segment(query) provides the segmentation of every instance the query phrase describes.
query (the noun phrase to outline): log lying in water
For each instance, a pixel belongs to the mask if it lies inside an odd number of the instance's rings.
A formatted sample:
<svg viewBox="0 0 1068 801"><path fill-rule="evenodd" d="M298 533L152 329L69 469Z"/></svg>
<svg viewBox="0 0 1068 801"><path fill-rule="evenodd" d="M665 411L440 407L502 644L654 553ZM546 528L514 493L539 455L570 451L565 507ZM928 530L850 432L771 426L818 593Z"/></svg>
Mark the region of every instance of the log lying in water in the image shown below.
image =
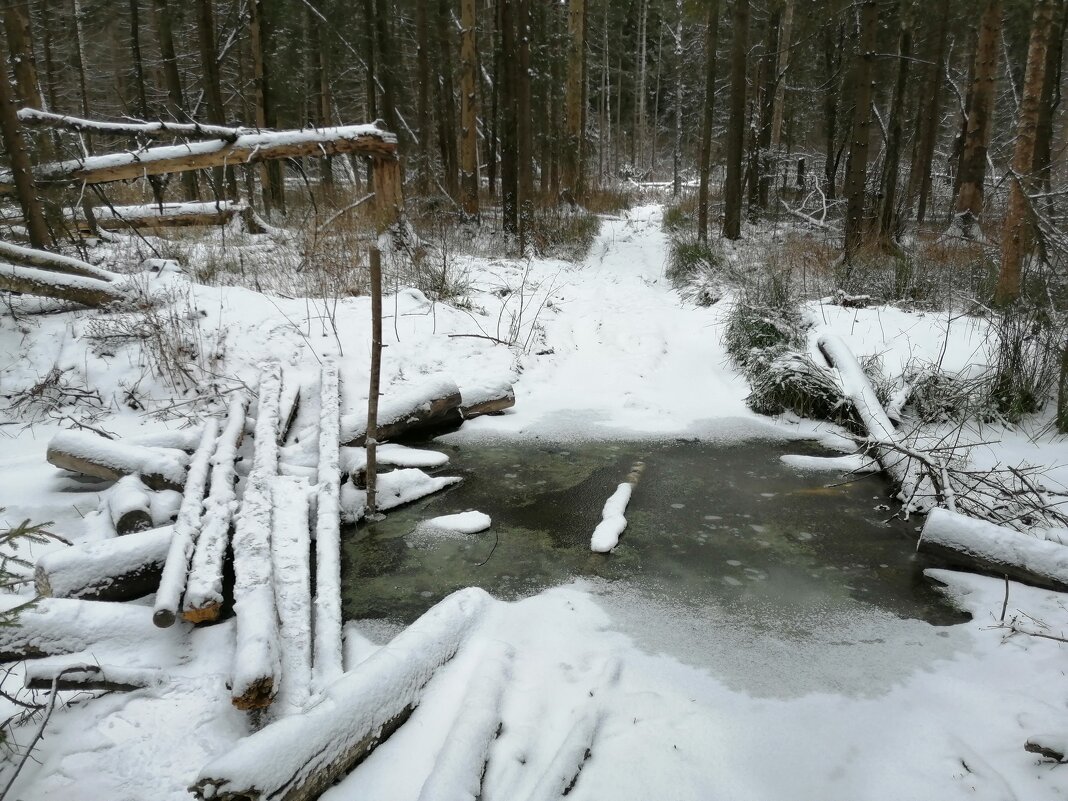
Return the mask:
<svg viewBox="0 0 1068 801"><path fill-rule="evenodd" d="M113 691L127 691L163 685L167 677L159 670L152 668L137 668L81 662L40 664L30 662L25 667L25 688L33 690L50 690L53 686L60 691L98 690Z"/></svg>
<svg viewBox="0 0 1068 801"><path fill-rule="evenodd" d="M13 625L0 627L0 663L55 655L70 654L89 649L96 653L105 652L111 644L122 648L139 647L160 647L172 652L188 648L184 632L162 632L153 625L145 607L116 603L53 598L45 598L19 613Z"/></svg>
<svg viewBox="0 0 1068 801"><path fill-rule="evenodd" d="M462 392L461 413L465 419L490 414L497 414L515 406L515 396L513 387L507 382L478 388L465 388Z"/></svg>
<svg viewBox="0 0 1068 801"><path fill-rule="evenodd" d="M38 560L35 572L36 591L40 596L101 601L124 601L139 598L154 592L158 584L173 530L171 526L159 528L92 543L79 544L47 553Z"/></svg>
<svg viewBox="0 0 1068 801"><path fill-rule="evenodd" d="M65 431L54 436L48 447L46 457L48 462L61 469L107 480L116 480L126 475L138 474L147 486L154 490L171 489L180 491L184 484L188 455L178 450L148 447L119 442L89 432Z"/></svg>
<svg viewBox="0 0 1068 801"><path fill-rule="evenodd" d="M489 597L484 591L472 588L458 592L441 601L390 643L330 686L321 701L305 712L280 719L238 742L234 748L203 767L192 789L200 799L216 801L311 801L356 765L403 723L419 702L421 691L437 670L454 656L488 605Z"/></svg>
<svg viewBox="0 0 1068 801"><path fill-rule="evenodd" d="M942 508L936 508L930 512L924 525L917 547L918 551L957 566L988 575L1003 576L1034 586L1068 592L1068 548L1057 543L1032 537L1014 530L958 514Z"/></svg>
<svg viewBox="0 0 1068 801"><path fill-rule="evenodd" d="M382 442L460 424L463 418L461 411L462 399L459 389L453 380L440 378L397 392L381 401L378 411L377 441ZM340 438L346 446L364 446L366 442L366 411L342 416Z"/></svg>
<svg viewBox="0 0 1068 801"><path fill-rule="evenodd" d="M138 475L130 475L120 478L107 494L106 504L108 513L118 535L124 535L134 532L144 531L152 528L152 498L147 488Z"/></svg>

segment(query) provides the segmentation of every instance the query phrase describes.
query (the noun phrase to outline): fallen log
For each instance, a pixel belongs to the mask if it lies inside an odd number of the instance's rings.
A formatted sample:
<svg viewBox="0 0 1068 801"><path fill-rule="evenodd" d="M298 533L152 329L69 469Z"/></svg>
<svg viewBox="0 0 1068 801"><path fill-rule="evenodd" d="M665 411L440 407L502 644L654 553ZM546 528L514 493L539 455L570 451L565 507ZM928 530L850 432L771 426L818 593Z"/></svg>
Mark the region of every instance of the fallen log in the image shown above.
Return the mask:
<svg viewBox="0 0 1068 801"><path fill-rule="evenodd" d="M311 697L312 670L312 623L310 510L309 483L289 477L276 476L271 479L272 513L271 550L273 573L276 578L275 599L279 623L281 675L277 704L286 712L301 710Z"/></svg>
<svg viewBox="0 0 1068 801"><path fill-rule="evenodd" d="M856 358L845 343L837 335L826 333L818 337L818 347L830 366L838 371L844 394L852 403L873 444L872 450L881 467L891 479L906 510L924 513L938 504L937 494L927 477L923 475L917 460L895 447L899 444L898 435Z"/></svg>
<svg viewBox="0 0 1068 801"><path fill-rule="evenodd" d="M258 163L278 159L355 154L381 158L392 157L396 151L396 136L373 125L357 125L331 128L264 132L242 134L232 141L221 139L159 147L108 155L93 156L40 165L33 169L34 181L44 188L71 183L95 184L126 180L190 170ZM16 191L11 171L0 172L0 196L11 195Z"/></svg>
<svg viewBox="0 0 1068 801"><path fill-rule="evenodd" d="M490 414L497 414L515 406L515 396L513 387L507 383L503 383L473 389L469 388L462 391L462 398L460 410L464 419Z"/></svg>
<svg viewBox="0 0 1068 801"><path fill-rule="evenodd" d="M49 444L46 455L47 461L58 468L106 480L117 480L127 475L138 474L147 487L155 490L171 489L180 491L184 483L188 456L182 451L129 444L109 439L89 432L67 430L56 434Z"/></svg>
<svg viewBox="0 0 1068 801"><path fill-rule="evenodd" d="M96 654L108 651L111 645L124 649L135 647L161 648L169 652L181 652L188 648L186 633L162 632L153 625L144 608L139 606L107 602L53 598L44 598L19 613L14 624L0 627L0 663L56 655L71 654L90 649Z"/></svg>
<svg viewBox="0 0 1068 801"><path fill-rule="evenodd" d="M43 270L111 282L117 281L121 276L75 258L23 246L0 240L0 255L4 260L20 266L34 267Z"/></svg>
<svg viewBox="0 0 1068 801"><path fill-rule="evenodd" d="M167 680L162 671L152 668L137 668L81 662L40 664L30 662L25 666L25 688L32 690L46 690L73 691L95 690L114 691L130 691L144 688L161 686Z"/></svg>
<svg viewBox="0 0 1068 801"><path fill-rule="evenodd" d="M0 290L22 294L40 296L73 302L92 307L101 306L122 300L126 297L124 292L113 284L102 280L0 262Z"/></svg>
<svg viewBox="0 0 1068 801"><path fill-rule="evenodd" d="M272 518L272 503L269 480L277 474L279 449L277 439L281 382L281 367L277 362L266 366L261 373L252 470L247 481L232 540L235 583L236 642L231 682L231 699L234 706L244 710L259 709L270 705L279 689L280 669L279 634L270 541Z"/></svg>
<svg viewBox="0 0 1068 801"><path fill-rule="evenodd" d="M178 136L193 138L222 139L231 142L241 135L257 133L256 129L239 127L235 128L194 122L190 123L180 123L168 121L133 121L113 122L93 120L58 114L33 108L23 108L18 111L18 119L25 125L32 127L43 127L74 131L81 133L159 138Z"/></svg>
<svg viewBox="0 0 1068 801"><path fill-rule="evenodd" d="M403 723L420 701L421 692L438 668L454 656L487 608L490 597L481 589L469 588L447 597L376 653L337 680L324 695L322 700L306 712L283 718L239 741L236 746L204 767L190 789L204 801L311 801L356 765Z"/></svg>
<svg viewBox="0 0 1068 801"><path fill-rule="evenodd" d="M129 229L155 229L177 227L221 226L229 224L237 217L242 217L248 208L244 203L226 201L170 203L161 205L99 207L93 208L93 218L98 229L119 231ZM84 214L76 214L71 221L84 233L90 231L92 226Z"/></svg>
<svg viewBox="0 0 1068 801"><path fill-rule="evenodd" d="M204 497L207 488L211 457L215 450L218 428L217 420L211 419L205 425L200 443L191 460L187 473L184 495L179 509L169 550L157 592L152 621L162 629L174 624L187 583L189 568L201 527Z"/></svg>
<svg viewBox="0 0 1068 801"><path fill-rule="evenodd" d="M916 550L950 564L988 575L1003 576L1034 586L1061 591L1068 591L1068 547L1046 540L1039 539L1005 527L952 512L946 509L936 508L928 514Z"/></svg>
<svg viewBox="0 0 1068 801"><path fill-rule="evenodd" d="M340 591L341 573L340 517L339 384L338 365L331 361L324 363L321 371L320 402L319 451L317 482L315 615L314 674L316 689L323 690L342 674L342 624Z"/></svg>
<svg viewBox="0 0 1068 801"><path fill-rule="evenodd" d="M106 502L108 513L116 532L120 536L135 532L148 530L153 527L151 511L152 507L152 499L147 488L138 475L130 475L120 478L108 492Z"/></svg>
<svg viewBox="0 0 1068 801"><path fill-rule="evenodd" d="M182 618L193 623L211 622L218 619L223 601L224 566L232 519L237 505L235 490L237 451L243 439L249 399L240 393L231 398L226 427L218 439L211 463L210 487L204 506L201 530L197 539L187 579L182 607Z"/></svg>
<svg viewBox="0 0 1068 801"><path fill-rule="evenodd" d="M78 544L49 552L38 559L35 570L36 591L40 596L101 601L124 601L139 598L154 592L158 584L173 530L170 526L159 528L91 543Z"/></svg>
<svg viewBox="0 0 1068 801"><path fill-rule="evenodd" d="M423 384L396 392L379 404L376 439L381 442L405 436L412 436L460 424L464 418L461 412L462 398L457 385L449 379L434 379ZM341 441L348 446L364 446L366 441L366 413L345 414L341 420Z"/></svg>

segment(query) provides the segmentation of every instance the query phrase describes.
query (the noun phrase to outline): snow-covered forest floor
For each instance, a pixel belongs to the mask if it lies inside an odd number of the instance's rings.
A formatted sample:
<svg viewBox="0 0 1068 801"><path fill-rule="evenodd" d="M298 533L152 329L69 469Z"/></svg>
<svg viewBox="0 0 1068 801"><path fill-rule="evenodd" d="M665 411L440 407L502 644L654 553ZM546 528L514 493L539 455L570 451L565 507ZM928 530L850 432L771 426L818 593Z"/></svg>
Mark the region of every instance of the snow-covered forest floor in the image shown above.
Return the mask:
<svg viewBox="0 0 1068 801"><path fill-rule="evenodd" d="M876 611L853 620L812 615L805 634L776 633L721 609L679 610L604 582L583 580L514 602L497 601L457 657L434 676L410 721L324 799L417 799L471 687L509 670L482 799L558 798L571 776L570 753L592 752L569 796L582 799L1005 799L1036 800L1068 797L1066 774L1022 749L1031 734L1068 732L1064 642L999 629L1005 582L938 570L936 578L973 621L945 628ZM513 381L517 406L505 414L468 421L450 441L685 438L732 443L755 437L788 440L814 436L840 448L849 444L831 424L758 416L745 405L750 387L728 358L722 336L732 297L706 308L682 299L665 274L669 246L658 205L605 218L590 252L581 262L454 257L467 288L460 303L432 302L420 291L396 286L386 299L383 392L445 374L465 392ZM7 522L53 520L50 529L74 540L105 537L96 512L100 489L62 476L44 460L53 433L81 424L125 437L186 427L197 414L192 387L226 393L254 383L260 361L276 358L312 383L324 356L340 356L344 412L366 404L370 303L366 297L300 298L298 277L278 294L192 283L174 264L159 260L137 282L168 300L133 313L65 312L0 316L0 390L9 405L0 434L0 501ZM209 628L162 630L136 642L105 642L85 655L90 662L162 668L169 683L129 693L66 695L11 795L25 800L183 799L201 767L250 731L249 718L232 707L226 686L234 627L226 622ZM921 358L952 372L980 367L990 359L991 336L982 319L947 312L807 304L803 314L841 336L859 357L878 355L888 376ZM975 467L1026 463L1047 468L1043 481L1068 487L1068 444L1038 416L1011 428L1000 424L931 426L925 435L981 443L969 453ZM1007 603L1058 637L1068 628L1064 596L1012 583ZM368 659L396 628L359 620L347 625L346 668ZM313 465L317 400L302 403L284 462ZM274 249L263 236L249 265ZM16 736L24 744L36 728L32 722ZM17 670L5 680L8 691L21 683ZM813 472L813 487L829 479Z"/></svg>

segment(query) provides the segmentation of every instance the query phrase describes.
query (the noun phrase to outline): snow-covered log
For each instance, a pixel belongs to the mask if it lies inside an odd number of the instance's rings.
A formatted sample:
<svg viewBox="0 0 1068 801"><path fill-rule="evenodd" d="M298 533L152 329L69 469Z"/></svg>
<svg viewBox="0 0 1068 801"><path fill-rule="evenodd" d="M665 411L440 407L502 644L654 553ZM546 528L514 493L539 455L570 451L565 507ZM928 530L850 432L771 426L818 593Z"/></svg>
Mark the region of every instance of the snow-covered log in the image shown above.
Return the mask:
<svg viewBox="0 0 1068 801"><path fill-rule="evenodd" d="M109 515L117 534L124 535L152 528L153 523L151 513L152 499L148 489L137 474L121 477L107 493L106 504Z"/></svg>
<svg viewBox="0 0 1068 801"><path fill-rule="evenodd" d="M184 484L188 455L179 450L141 446L120 442L89 432L68 430L56 434L49 443L46 456L48 462L61 469L107 480L116 480L126 475L138 474L148 487L154 490L170 489L181 490Z"/></svg>
<svg viewBox="0 0 1068 801"><path fill-rule="evenodd" d="M149 205L98 207L93 209L94 222L99 229L120 231L130 229L150 229L180 227L220 226L230 224L236 217L249 218L247 203L228 201L206 201L202 202L186 202ZM74 214L71 221L82 231L87 231L92 227L83 213Z"/></svg>
<svg viewBox="0 0 1068 801"><path fill-rule="evenodd" d="M138 668L82 662L57 663L50 661L44 664L31 662L25 666L25 688L32 690L50 690L53 686L60 691L102 690L107 691L126 691L161 686L166 680L166 676L160 670L152 668Z"/></svg>
<svg viewBox="0 0 1068 801"><path fill-rule="evenodd" d="M459 388L452 379L438 378L407 389L395 392L381 401L378 409L377 440L381 442L403 436L459 424L462 420L461 408L462 400ZM344 415L341 420L341 441L348 446L364 446L367 416L364 411Z"/></svg>
<svg viewBox="0 0 1068 801"><path fill-rule="evenodd" d="M163 633L153 625L146 609L137 605L69 599L45 598L19 613L14 625L0 627L0 662L4 662L74 653L108 644L123 648L186 647L173 631Z"/></svg>
<svg viewBox="0 0 1068 801"><path fill-rule="evenodd" d="M491 384L480 387L466 388L462 389L462 398L460 410L465 420L482 415L499 413L515 406L515 396L513 386L506 382Z"/></svg>
<svg viewBox="0 0 1068 801"><path fill-rule="evenodd" d="M118 281L121 276L75 258L19 245L0 240L0 259L21 266L32 267L51 272L55 272L110 282Z"/></svg>
<svg viewBox="0 0 1068 801"><path fill-rule="evenodd" d="M264 367L260 377L253 463L236 520L232 543L235 580L236 645L232 671L231 700L238 709L256 709L268 706L278 692L281 667L278 624L271 550L272 506L270 478L277 474L279 450L277 440L281 383L281 366L276 362Z"/></svg>
<svg viewBox="0 0 1068 801"><path fill-rule="evenodd" d="M502 724L502 703L504 692L510 677L513 652L509 646L497 646L480 659L478 668L470 681L456 720L451 729L428 777L421 790L418 801L478 801L482 796L482 784L491 745L499 735Z"/></svg>
<svg viewBox="0 0 1068 801"><path fill-rule="evenodd" d="M982 573L1008 577L1030 585L1068 592L1068 547L1051 541L1039 539L1008 528L972 518L937 507L930 512L925 522L917 547L918 551L954 565Z"/></svg>
<svg viewBox="0 0 1068 801"><path fill-rule="evenodd" d="M305 480L278 476L270 479L273 505L271 547L275 586L275 598L280 629L281 679L277 703L286 711L299 710L306 705L311 695L312 665L312 613L311 586L310 487Z"/></svg>
<svg viewBox="0 0 1068 801"><path fill-rule="evenodd" d="M934 489L922 472L916 460L895 447L898 443L897 433L876 395L871 383L851 350L836 334L824 333L818 337L818 347L830 366L838 371L844 394L852 403L873 444L874 455L897 489L899 498L909 511L927 512L937 504Z"/></svg>
<svg viewBox="0 0 1068 801"><path fill-rule="evenodd" d="M200 534L197 539L188 574L182 608L182 618L195 623L217 620L223 600L223 585L224 565L231 523L237 504L235 491L237 450L243 438L249 398L239 393L231 398L226 426L217 440L211 463L210 489L204 503Z"/></svg>
<svg viewBox="0 0 1068 801"><path fill-rule="evenodd" d="M591 551L599 553L610 553L618 544L619 538L627 525L625 514L634 487L639 482L645 466L642 460L634 463L626 479L607 500L602 511L602 519L596 528L591 538Z"/></svg>
<svg viewBox="0 0 1068 801"><path fill-rule="evenodd" d="M299 378L293 371L285 371L283 377L279 405L279 426L277 439L280 445L284 444L295 422L300 409L301 393L302 386Z"/></svg>
<svg viewBox="0 0 1068 801"><path fill-rule="evenodd" d="M250 735L202 769L192 789L200 799L218 801L311 801L356 765L403 723L420 701L421 692L436 670L454 656L489 604L489 596L481 589L471 588L454 593L436 605L392 641L331 685L318 703L304 713L285 717Z"/></svg>
<svg viewBox="0 0 1068 801"><path fill-rule="evenodd" d="M115 284L97 279L0 262L0 291L5 291L46 297L73 302L92 307L107 305L125 298L125 294Z"/></svg>
<svg viewBox="0 0 1068 801"><path fill-rule="evenodd" d="M40 165L33 169L34 179L40 187L70 183L96 184L191 170L256 163L277 159L355 154L377 157L393 156L396 149L396 136L373 125L358 125L328 128L261 132L244 134L231 141L220 139L151 148L107 155L93 156ZM11 195L15 190L12 173L0 171L0 196Z"/></svg>
<svg viewBox="0 0 1068 801"><path fill-rule="evenodd" d="M43 597L69 598L102 601L124 601L142 597L156 591L173 530L171 526L159 528L96 542L80 544L48 552L38 559L35 571L36 592Z"/></svg>
<svg viewBox="0 0 1068 801"><path fill-rule="evenodd" d="M180 123L169 121L131 121L113 122L93 120L58 114L33 108L23 108L18 111L18 119L26 126L53 128L91 134L162 138L178 136L193 138L221 139L231 141L242 135L256 133L256 129L238 127L236 128L198 123Z"/></svg>
<svg viewBox="0 0 1068 801"><path fill-rule="evenodd" d="M317 481L316 530L316 572L314 670L315 685L320 691L338 678L342 671L342 631L340 585L340 481L339 458L339 376L337 363L328 360L321 369L319 453Z"/></svg>
<svg viewBox="0 0 1068 801"><path fill-rule="evenodd" d="M200 443L189 464L182 501L174 527L174 532L156 596L153 615L155 625L165 628L171 626L175 621L188 578L189 568L201 527L205 493L207 489L211 459L215 450L219 422L211 418L205 425Z"/></svg>

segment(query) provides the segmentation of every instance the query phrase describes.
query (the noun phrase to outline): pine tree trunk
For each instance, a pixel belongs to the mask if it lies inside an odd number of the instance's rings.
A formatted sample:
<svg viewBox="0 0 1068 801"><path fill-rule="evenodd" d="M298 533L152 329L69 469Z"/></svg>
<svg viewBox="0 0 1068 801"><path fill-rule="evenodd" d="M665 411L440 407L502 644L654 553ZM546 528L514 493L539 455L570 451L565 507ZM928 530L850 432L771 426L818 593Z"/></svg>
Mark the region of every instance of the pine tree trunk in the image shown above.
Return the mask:
<svg viewBox="0 0 1068 801"><path fill-rule="evenodd" d="M865 192L870 143L870 132L872 116L872 75L875 56L878 21L878 7L875 0L863 0L861 7L860 37L855 58L852 83L853 95L853 118L846 178L845 260L848 264L864 240L866 225Z"/></svg>
<svg viewBox="0 0 1068 801"><path fill-rule="evenodd" d="M795 5L795 0L785 0L778 45L778 52L771 129L771 146L773 153L773 157L777 157L782 138L785 103L786 76L789 67L791 38Z"/></svg>
<svg viewBox="0 0 1068 801"><path fill-rule="evenodd" d="M675 77L675 125L673 155L673 197L678 198L681 192L681 171L683 128L682 108L683 104L683 51L683 0L676 0L675 58L676 62Z"/></svg>
<svg viewBox="0 0 1068 801"><path fill-rule="evenodd" d="M774 176L770 151L772 136L772 123L777 80L778 40L780 21L780 11L776 8L770 12L767 21L762 55L759 64L760 101L759 106L759 125L755 151L752 155L752 182L750 186L749 204L751 209L758 207L764 211L768 208L771 186Z"/></svg>
<svg viewBox="0 0 1068 801"><path fill-rule="evenodd" d="M454 91L454 78L452 62L452 38L450 34L452 26L449 0L438 0L438 35L437 39L438 49L439 80L437 86L439 143L441 151L446 190L452 198L457 198L460 194L458 175L458 143Z"/></svg>
<svg viewBox="0 0 1068 801"><path fill-rule="evenodd" d="M43 206L34 185L29 154L18 118L15 100L6 72L7 57L6 46L0 42L0 93L0 133L8 156L19 203L22 209L32 248L45 249L50 243L50 237L45 220Z"/></svg>
<svg viewBox="0 0 1068 801"><path fill-rule="evenodd" d="M4 22L7 32L8 48L12 58L15 79L17 103L21 107L42 108L43 104L32 42L28 6L8 2L4 11Z"/></svg>
<svg viewBox="0 0 1068 801"><path fill-rule="evenodd" d="M565 106L566 139L564 146L564 169L562 179L562 191L570 191L575 200L579 200L585 166L585 138L583 105L585 73L585 0L568 0L568 59Z"/></svg>
<svg viewBox="0 0 1068 801"><path fill-rule="evenodd" d="M430 119L430 88L431 84L429 38L428 0L416 0L415 10L417 60L417 104L416 117L419 140L416 154L415 187L417 195L425 196L429 193L431 184L430 143L432 138Z"/></svg>
<svg viewBox="0 0 1068 801"><path fill-rule="evenodd" d="M461 187L461 203L464 213L468 218L477 219L479 215L479 182L477 121L478 109L476 92L478 84L476 69L476 52L477 41L475 0L461 0ZM525 120L528 115L521 115Z"/></svg>
<svg viewBox="0 0 1068 801"><path fill-rule="evenodd" d="M707 242L709 223L709 186L711 163L711 147L714 112L717 54L719 32L720 0L706 0L705 75L703 115L699 149L698 239L702 242Z"/></svg>
<svg viewBox="0 0 1068 801"><path fill-rule="evenodd" d="M518 234L518 153L516 97L516 50L512 0L499 0L498 6L502 73L499 82L499 100L502 111L500 136L501 144L501 174L502 220L504 231L513 234Z"/></svg>
<svg viewBox="0 0 1068 801"><path fill-rule="evenodd" d="M379 54L379 74L382 87L381 113L389 130L401 135L401 130L397 111L396 80L397 67L395 55L395 46L390 28L390 24L396 10L389 0L376 0L375 28L377 49ZM442 24L444 29L446 23L443 19ZM451 19L447 25L451 28Z"/></svg>
<svg viewBox="0 0 1068 801"><path fill-rule="evenodd" d="M208 122L218 125L224 125L226 120L216 48L216 31L213 0L197 0L197 25L200 65ZM213 178L218 196L237 200L237 185L233 167L215 168ZM143 67L137 67L136 76L141 89L141 102L144 102L143 97L144 84ZM132 42L137 40L137 33L132 30ZM139 1L131 0L131 9ZM224 180L226 184L226 192L223 188Z"/></svg>
<svg viewBox="0 0 1068 801"><path fill-rule="evenodd" d="M921 95L921 111L918 117L916 154L910 174L908 193L908 204L910 208L915 199L917 203L916 220L922 224L926 217L927 205L931 187L933 159L938 135L944 65L950 4L942 3L937 30L933 40L934 46L924 80Z"/></svg>
<svg viewBox="0 0 1068 801"><path fill-rule="evenodd" d="M897 191L905 112L905 99L912 56L912 21L907 6L903 6L899 34L897 75L891 105L886 146L881 179L881 192L877 222L879 240L885 246L891 247L897 226Z"/></svg>
<svg viewBox="0 0 1068 801"><path fill-rule="evenodd" d="M825 90L823 107L825 136L824 141L824 192L829 202L837 198L837 184L838 162L836 147L838 135L838 116L841 81L839 75L841 67L844 29L841 24L828 23L823 26L823 46L822 51L825 74Z"/></svg>
<svg viewBox="0 0 1068 801"><path fill-rule="evenodd" d="M1021 275L1024 258L1030 250L1032 238L1030 231L1032 215L1028 195L1035 190L1037 181L1032 172L1049 42L1053 19L1053 0L1035 0L1026 71L1020 106L1009 191L1009 201L1001 236L1002 255L1000 272L995 294L995 302L1005 306L1019 297L1021 290Z"/></svg>
<svg viewBox="0 0 1068 801"><path fill-rule="evenodd" d="M731 76L729 117L726 139L726 179L724 189L725 208L723 230L723 237L735 241L741 237L742 188L742 163L745 127L746 83L746 61L748 46L748 31L750 11L750 0L734 0L731 60Z"/></svg>
<svg viewBox="0 0 1068 801"><path fill-rule="evenodd" d="M275 116L269 68L267 59L270 47L270 26L265 14L264 0L249 0L250 44L253 63L253 79L255 91L255 121L258 128L266 129L274 126ZM268 216L275 210L284 214L285 200L282 170L279 162L263 162L260 168L261 191L264 213Z"/></svg>
<svg viewBox="0 0 1068 801"><path fill-rule="evenodd" d="M993 128L1002 22L1002 0L988 0L981 19L975 55L974 78L968 110L967 130L959 173L960 188L955 207L960 233L971 236L982 209L989 146Z"/></svg>
<svg viewBox="0 0 1068 801"><path fill-rule="evenodd" d="M1032 171L1034 172L1039 190L1048 193L1052 190L1052 182L1054 122L1056 112L1060 105L1063 74L1063 48L1068 18L1068 4L1063 0L1055 0L1053 13L1054 19L1051 31L1051 40L1047 49L1047 56L1040 108L1034 160ZM1053 198L1047 200L1048 210L1052 210Z"/></svg>
<svg viewBox="0 0 1068 801"><path fill-rule="evenodd" d="M530 21L530 0L517 0L517 38L518 54L516 74L517 106L517 181L519 237L520 254L527 251L527 238L533 215L533 164L532 127L534 122L531 112Z"/></svg>
<svg viewBox="0 0 1068 801"><path fill-rule="evenodd" d="M180 122L187 122L191 119L186 111L176 53L170 7L167 0L153 0L154 17L158 42L161 56L164 79L168 97L168 112L173 119ZM187 199L194 200L199 196L196 173L191 171L182 174L181 178Z"/></svg>

